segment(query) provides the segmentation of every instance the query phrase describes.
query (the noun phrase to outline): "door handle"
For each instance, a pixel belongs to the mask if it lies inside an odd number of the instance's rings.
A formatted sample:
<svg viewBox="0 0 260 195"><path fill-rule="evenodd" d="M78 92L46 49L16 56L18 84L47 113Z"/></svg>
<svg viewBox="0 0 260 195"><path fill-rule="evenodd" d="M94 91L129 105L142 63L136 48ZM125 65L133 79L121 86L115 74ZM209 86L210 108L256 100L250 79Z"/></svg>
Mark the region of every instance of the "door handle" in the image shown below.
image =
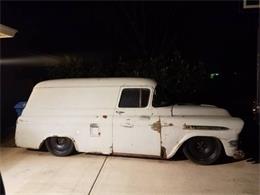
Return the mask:
<svg viewBox="0 0 260 195"><path fill-rule="evenodd" d="M116 111L116 113L120 114L124 113L124 111Z"/></svg>
<svg viewBox="0 0 260 195"><path fill-rule="evenodd" d="M143 119L149 119L152 118L148 115L141 115L140 118Z"/></svg>
<svg viewBox="0 0 260 195"><path fill-rule="evenodd" d="M133 128L135 126L133 124L129 123L125 123L121 125L121 126L129 128Z"/></svg>

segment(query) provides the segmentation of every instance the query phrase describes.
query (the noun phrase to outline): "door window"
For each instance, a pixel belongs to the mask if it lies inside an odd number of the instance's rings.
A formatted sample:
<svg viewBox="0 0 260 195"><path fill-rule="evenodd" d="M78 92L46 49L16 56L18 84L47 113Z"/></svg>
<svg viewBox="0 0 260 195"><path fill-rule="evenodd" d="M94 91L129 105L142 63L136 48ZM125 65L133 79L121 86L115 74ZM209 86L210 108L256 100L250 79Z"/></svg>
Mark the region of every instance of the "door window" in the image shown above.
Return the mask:
<svg viewBox="0 0 260 195"><path fill-rule="evenodd" d="M139 88L126 88L128 89L123 89L123 91L122 91L119 103L119 107L132 108L140 108L147 107L149 100L150 91L149 89Z"/></svg>

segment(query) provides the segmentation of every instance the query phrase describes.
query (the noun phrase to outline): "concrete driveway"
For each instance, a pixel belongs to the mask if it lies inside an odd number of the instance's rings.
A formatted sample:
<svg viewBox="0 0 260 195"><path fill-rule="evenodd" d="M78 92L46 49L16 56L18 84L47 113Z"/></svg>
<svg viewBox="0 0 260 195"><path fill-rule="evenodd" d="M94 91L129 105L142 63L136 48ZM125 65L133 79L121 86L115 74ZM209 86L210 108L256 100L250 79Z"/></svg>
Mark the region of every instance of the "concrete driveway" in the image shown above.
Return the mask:
<svg viewBox="0 0 260 195"><path fill-rule="evenodd" d="M47 152L35 151L12 147L1 147L1 160L0 167L6 190L7 195L22 195L43 194L52 195L57 194L62 195L73 194L71 195L102 194L148 194L214 194L260 194L259 180L260 168L260 164L252 164L246 161L242 161L210 166L202 166L194 164L187 160L183 160L173 161L120 157L103 156L99 155L79 154L67 157L56 157Z"/></svg>

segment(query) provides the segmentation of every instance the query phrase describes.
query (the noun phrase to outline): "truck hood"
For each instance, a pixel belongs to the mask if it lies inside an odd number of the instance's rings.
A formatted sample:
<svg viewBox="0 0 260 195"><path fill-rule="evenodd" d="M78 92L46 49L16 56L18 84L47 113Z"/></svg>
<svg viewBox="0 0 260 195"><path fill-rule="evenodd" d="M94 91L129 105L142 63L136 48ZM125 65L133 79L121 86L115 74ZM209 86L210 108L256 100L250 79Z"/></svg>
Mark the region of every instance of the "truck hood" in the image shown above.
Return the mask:
<svg viewBox="0 0 260 195"><path fill-rule="evenodd" d="M227 110L220 108L217 107L213 105L206 105L202 104L200 105L176 105L172 106L172 110L171 112L172 116L230 116L229 112Z"/></svg>

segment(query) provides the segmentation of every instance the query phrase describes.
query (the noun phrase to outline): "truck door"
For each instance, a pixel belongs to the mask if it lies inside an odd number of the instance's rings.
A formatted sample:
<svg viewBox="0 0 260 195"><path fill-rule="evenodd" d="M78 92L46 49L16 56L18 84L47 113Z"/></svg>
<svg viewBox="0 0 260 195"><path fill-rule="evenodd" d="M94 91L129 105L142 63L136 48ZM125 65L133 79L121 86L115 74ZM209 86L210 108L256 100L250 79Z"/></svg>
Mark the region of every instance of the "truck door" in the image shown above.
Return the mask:
<svg viewBox="0 0 260 195"><path fill-rule="evenodd" d="M159 157L161 153L160 141L160 132L153 129L155 123L159 121L159 117L154 117L152 113L151 106L152 89L148 87L141 88L127 87L123 87L120 91L120 95L117 106L115 110L113 121L113 154L130 155L145 155L150 156Z"/></svg>

